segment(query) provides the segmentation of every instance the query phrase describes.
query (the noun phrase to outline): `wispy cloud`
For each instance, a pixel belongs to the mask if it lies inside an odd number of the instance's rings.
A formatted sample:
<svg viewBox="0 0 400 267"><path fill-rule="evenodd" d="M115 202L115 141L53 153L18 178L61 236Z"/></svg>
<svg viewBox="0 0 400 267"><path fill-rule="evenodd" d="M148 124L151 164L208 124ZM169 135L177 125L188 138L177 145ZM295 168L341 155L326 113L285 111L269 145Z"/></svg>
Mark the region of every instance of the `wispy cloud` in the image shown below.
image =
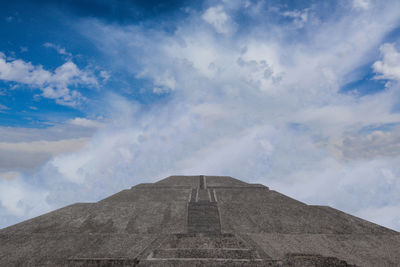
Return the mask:
<svg viewBox="0 0 400 267"><path fill-rule="evenodd" d="M51 43L47 42L43 44L44 47L51 48L55 49L59 54L66 56L69 58L72 58L72 53L69 52L64 48L58 45Z"/></svg>
<svg viewBox="0 0 400 267"><path fill-rule="evenodd" d="M2 104L0 104L0 113L1 111L1 110L5 110L10 109L8 107Z"/></svg>
<svg viewBox="0 0 400 267"><path fill-rule="evenodd" d="M95 128L99 128L104 126L104 124L96 120L92 120L84 118L82 118L76 117L78 118L71 119L66 122L69 124L74 125L82 127Z"/></svg>

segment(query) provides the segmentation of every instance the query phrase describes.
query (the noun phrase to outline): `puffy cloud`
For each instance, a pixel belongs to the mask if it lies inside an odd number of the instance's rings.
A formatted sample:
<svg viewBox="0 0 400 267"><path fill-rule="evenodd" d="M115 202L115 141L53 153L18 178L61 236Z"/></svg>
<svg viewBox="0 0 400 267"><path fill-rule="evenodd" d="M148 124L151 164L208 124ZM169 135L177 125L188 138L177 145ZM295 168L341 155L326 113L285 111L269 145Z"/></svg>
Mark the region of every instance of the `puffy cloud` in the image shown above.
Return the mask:
<svg viewBox="0 0 400 267"><path fill-rule="evenodd" d="M21 83L42 90L42 96L52 99L55 99L57 103L73 106L77 105L83 97L78 91L69 89L72 86L80 85L97 86L97 80L91 72L80 70L73 61L68 61L54 70L54 72L45 70L40 64L36 66L29 62L18 59L12 60L8 60L4 54L0 52L0 79L5 81Z"/></svg>
<svg viewBox="0 0 400 267"><path fill-rule="evenodd" d="M202 16L203 20L212 25L217 33L224 34L229 34L233 32L234 30L234 25L233 25L229 15L225 12L224 8L221 4L217 6L211 7L206 10Z"/></svg>
<svg viewBox="0 0 400 267"><path fill-rule="evenodd" d="M380 49L382 60L376 61L372 66L375 72L378 74L374 79L386 79L400 81L400 51L398 51L393 43L386 43L381 46Z"/></svg>

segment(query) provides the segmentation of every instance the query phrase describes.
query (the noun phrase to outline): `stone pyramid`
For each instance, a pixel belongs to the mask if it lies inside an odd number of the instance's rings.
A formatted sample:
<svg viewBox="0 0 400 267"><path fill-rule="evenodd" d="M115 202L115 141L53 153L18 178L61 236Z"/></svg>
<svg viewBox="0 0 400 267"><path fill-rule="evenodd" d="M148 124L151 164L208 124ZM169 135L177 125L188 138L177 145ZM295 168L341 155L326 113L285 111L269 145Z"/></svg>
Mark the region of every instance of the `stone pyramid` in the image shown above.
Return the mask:
<svg viewBox="0 0 400 267"><path fill-rule="evenodd" d="M156 183L140 184L111 196L96 203L77 203L4 229L0 230L0 266L303 266L400 266L400 233L377 225L326 206L311 206L290 198L259 184L249 184L230 177L216 176L171 176Z"/></svg>

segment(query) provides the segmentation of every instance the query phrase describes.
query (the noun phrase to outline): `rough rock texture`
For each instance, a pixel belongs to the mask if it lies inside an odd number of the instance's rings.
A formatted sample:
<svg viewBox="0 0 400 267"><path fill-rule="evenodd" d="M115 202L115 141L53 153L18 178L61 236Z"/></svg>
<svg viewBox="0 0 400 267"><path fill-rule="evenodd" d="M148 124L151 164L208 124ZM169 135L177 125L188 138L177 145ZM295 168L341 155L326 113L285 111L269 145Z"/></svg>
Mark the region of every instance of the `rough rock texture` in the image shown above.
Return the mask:
<svg viewBox="0 0 400 267"><path fill-rule="evenodd" d="M310 206L273 191L262 185L246 183L230 177L214 176L172 176L155 183L141 184L120 192L96 203L77 203L7 228L0 230L0 266L303 266L400 266L400 233L369 222L326 206Z"/></svg>

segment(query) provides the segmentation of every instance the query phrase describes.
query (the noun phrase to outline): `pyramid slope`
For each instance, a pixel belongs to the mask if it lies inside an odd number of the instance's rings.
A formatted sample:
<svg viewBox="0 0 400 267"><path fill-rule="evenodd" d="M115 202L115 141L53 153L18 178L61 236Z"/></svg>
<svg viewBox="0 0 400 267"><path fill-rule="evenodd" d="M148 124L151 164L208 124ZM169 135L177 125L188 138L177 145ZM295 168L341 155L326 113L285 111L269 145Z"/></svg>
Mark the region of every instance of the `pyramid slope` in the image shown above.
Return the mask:
<svg viewBox="0 0 400 267"><path fill-rule="evenodd" d="M316 266L349 266L353 264L359 266L400 266L400 233L350 215L326 206L310 206L274 191L262 185L246 183L230 177L222 176L171 176L155 183L141 184L120 192L96 203L77 203L1 230L0 231L0 266L26 265L33 266L133 266L186 266L190 265L203 266L211 265L220 266L275 266L282 265L302 266L310 262Z"/></svg>

